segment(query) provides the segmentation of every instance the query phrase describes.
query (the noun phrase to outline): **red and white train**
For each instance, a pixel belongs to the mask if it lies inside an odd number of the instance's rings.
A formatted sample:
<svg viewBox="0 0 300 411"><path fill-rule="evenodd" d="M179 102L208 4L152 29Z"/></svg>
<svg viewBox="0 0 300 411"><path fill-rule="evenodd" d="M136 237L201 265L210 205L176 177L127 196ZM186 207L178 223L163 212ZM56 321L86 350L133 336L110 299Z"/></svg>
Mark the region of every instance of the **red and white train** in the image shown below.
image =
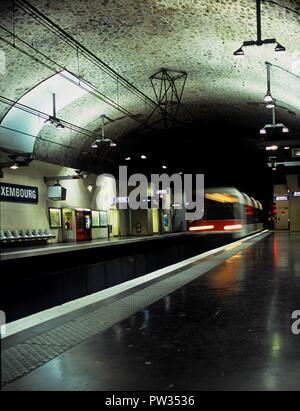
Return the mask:
<svg viewBox="0 0 300 411"><path fill-rule="evenodd" d="M263 230L263 208L260 202L232 187L220 187L216 188L205 189L204 212L203 219L190 222L188 228L189 232L208 234L224 234L229 233L233 235L233 238L240 238Z"/></svg>

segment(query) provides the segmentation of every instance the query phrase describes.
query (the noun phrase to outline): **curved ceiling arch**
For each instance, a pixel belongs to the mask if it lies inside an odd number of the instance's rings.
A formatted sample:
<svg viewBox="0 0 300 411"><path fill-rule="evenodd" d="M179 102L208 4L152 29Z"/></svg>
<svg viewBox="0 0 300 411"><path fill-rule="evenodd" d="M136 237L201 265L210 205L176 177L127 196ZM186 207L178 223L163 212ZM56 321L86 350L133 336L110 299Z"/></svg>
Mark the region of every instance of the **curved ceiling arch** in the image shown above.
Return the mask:
<svg viewBox="0 0 300 411"><path fill-rule="evenodd" d="M271 120L271 113L264 108L263 100L266 90L266 79L265 60L284 69L272 69L272 88L278 103L278 119L289 126L292 138L299 138L300 128L300 81L288 72L300 75L300 52L299 48L300 30L300 5L294 0L262 1L263 36L267 38L275 38L288 49L284 55L274 54L274 44L246 48L244 61L234 60L233 53L245 41L256 38L255 0L206 0L202 1L180 0L138 0L127 0L125 10L123 0L105 1L89 0L85 2L64 0L58 1L30 0L34 6L124 77L151 99L155 97L148 78L164 66L188 72L188 77L183 96L183 103L193 116L181 111L181 118L187 122L194 122L196 127L203 124L207 127L223 120L253 129L253 138L259 138L259 129ZM76 118L78 125L96 132L101 131L99 117L103 112L116 121L106 125L110 138L121 139L138 126L132 120L114 110L112 115L96 102L94 97L88 94L61 109L61 117L65 119ZM40 29L35 21L25 14L20 13L16 22L17 33L32 43L35 48L49 55L72 72L77 72L78 64L76 54L44 28ZM49 76L44 69L34 70L34 64L9 46L5 46L8 64L5 84L0 85L1 94L16 100L43 76ZM111 96L118 98L115 84L109 84L106 77L94 71L92 67L80 59L78 72L86 74L88 78L98 83L102 91L106 86ZM125 92L121 103L144 121L148 115L140 101L133 100ZM94 154L87 139L77 139L75 143L81 153ZM5 27L11 27L11 9L3 7ZM47 159L58 155L49 146ZM63 133L57 138L65 144L69 137ZM37 153L44 151L37 146ZM19 57L20 65L14 64Z"/></svg>

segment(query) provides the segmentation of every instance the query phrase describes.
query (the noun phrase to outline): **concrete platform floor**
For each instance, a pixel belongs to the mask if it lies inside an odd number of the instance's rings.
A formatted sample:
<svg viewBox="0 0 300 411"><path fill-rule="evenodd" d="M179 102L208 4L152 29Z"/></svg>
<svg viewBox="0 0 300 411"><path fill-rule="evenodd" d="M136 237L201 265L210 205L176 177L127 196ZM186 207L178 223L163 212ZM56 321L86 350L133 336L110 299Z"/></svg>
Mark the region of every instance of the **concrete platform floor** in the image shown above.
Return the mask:
<svg viewBox="0 0 300 411"><path fill-rule="evenodd" d="M97 334L19 379L5 386L3 390L123 390L127 391L150 390L300 390L300 335L294 335L291 330L293 312L300 309L300 233L278 233L272 234L240 251L200 277L105 331Z"/></svg>
<svg viewBox="0 0 300 411"><path fill-rule="evenodd" d="M187 232L179 232L175 233L156 234L145 236L115 237L86 241L57 243L41 244L38 243L25 246L14 246L8 243L9 247L5 248L3 244L2 246L0 254L0 260L4 261L7 260L14 260L20 258L62 253L66 252L84 250L95 248L99 248L121 244L123 245L133 243L139 243L143 241L151 241L159 239L163 239L184 236L191 236L191 234Z"/></svg>

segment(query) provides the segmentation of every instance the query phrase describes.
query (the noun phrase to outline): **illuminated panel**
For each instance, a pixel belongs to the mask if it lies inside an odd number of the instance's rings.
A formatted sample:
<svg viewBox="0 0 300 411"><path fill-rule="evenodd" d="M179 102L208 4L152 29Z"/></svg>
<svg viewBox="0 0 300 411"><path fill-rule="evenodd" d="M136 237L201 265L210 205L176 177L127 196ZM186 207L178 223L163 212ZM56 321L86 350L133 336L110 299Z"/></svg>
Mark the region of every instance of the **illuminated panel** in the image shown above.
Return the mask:
<svg viewBox="0 0 300 411"><path fill-rule="evenodd" d="M57 112L92 90L88 84L80 80L66 70L64 70L44 80L29 91L18 100L18 103L22 104L49 115L53 114L52 92L56 94L56 110ZM41 119L35 115L12 106L3 119L0 125L6 128L0 128L0 146L12 151L19 152L32 153L35 142L35 136L38 136L42 128L45 124L44 119Z"/></svg>
<svg viewBox="0 0 300 411"><path fill-rule="evenodd" d="M286 196L279 196L275 197L275 200L278 201L284 201L288 200L288 197Z"/></svg>
<svg viewBox="0 0 300 411"><path fill-rule="evenodd" d="M231 230L238 230L242 229L243 226L240 224L236 224L232 225L228 225L224 226L224 230L228 231Z"/></svg>
<svg viewBox="0 0 300 411"><path fill-rule="evenodd" d="M208 225L206 226L197 226L191 227L190 226L189 231L197 231L210 230L214 229L214 225Z"/></svg>
<svg viewBox="0 0 300 411"><path fill-rule="evenodd" d="M294 148L296 149L292 149L292 157L300 157L300 148Z"/></svg>
<svg viewBox="0 0 300 411"><path fill-rule="evenodd" d="M223 193L206 193L205 196L206 199L218 202L225 203L235 203L239 202L239 199L236 197L229 194Z"/></svg>
<svg viewBox="0 0 300 411"><path fill-rule="evenodd" d="M293 197L300 197L300 192L294 192L293 195Z"/></svg>

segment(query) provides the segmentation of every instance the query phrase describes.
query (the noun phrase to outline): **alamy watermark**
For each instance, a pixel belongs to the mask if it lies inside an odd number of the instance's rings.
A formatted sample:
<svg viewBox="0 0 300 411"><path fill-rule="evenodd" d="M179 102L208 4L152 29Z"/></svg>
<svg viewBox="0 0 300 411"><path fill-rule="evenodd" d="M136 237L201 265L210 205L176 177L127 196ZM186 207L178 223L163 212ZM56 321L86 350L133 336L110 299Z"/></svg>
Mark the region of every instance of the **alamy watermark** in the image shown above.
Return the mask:
<svg viewBox="0 0 300 411"><path fill-rule="evenodd" d="M295 320L292 324L291 330L294 335L299 335L300 333L300 310L297 310L293 312L291 317L293 321L294 320Z"/></svg>
<svg viewBox="0 0 300 411"><path fill-rule="evenodd" d="M5 335L6 329L6 316L4 311L0 310L0 334L1 336Z"/></svg>
<svg viewBox="0 0 300 411"><path fill-rule="evenodd" d="M151 174L150 182L144 174L137 173L128 176L128 170L127 166L120 166L119 171L118 182L113 175L107 174L103 174L98 177L97 181L101 182L101 177L109 177L113 179L118 192L119 199L118 203L119 209L123 210L129 208L133 210L153 208L159 208L159 204L162 203L162 208L167 210L170 199L171 187L173 187L172 194L172 201L176 208L184 210L186 220L195 220L203 218L204 206L204 174L174 174L170 176L166 173L160 174ZM149 187L151 187L151 194L149 197Z"/></svg>

